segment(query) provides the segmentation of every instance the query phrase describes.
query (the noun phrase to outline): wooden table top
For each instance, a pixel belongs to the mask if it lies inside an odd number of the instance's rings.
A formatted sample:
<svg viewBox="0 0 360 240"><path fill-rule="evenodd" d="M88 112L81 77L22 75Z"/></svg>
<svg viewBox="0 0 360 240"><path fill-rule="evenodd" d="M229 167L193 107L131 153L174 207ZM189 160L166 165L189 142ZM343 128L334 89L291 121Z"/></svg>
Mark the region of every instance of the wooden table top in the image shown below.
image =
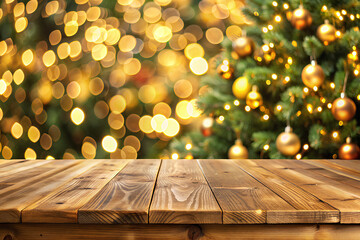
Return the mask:
<svg viewBox="0 0 360 240"><path fill-rule="evenodd" d="M106 224L249 224L304 223L360 223L360 160L193 160L147 160L0 160L0 223L55 223Z"/></svg>

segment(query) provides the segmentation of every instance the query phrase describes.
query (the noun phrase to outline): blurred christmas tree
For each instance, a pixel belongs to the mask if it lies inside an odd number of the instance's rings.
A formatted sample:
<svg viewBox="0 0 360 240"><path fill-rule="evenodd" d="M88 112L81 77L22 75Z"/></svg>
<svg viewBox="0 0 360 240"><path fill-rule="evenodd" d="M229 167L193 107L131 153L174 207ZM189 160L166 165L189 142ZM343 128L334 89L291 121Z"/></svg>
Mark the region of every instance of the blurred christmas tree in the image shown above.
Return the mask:
<svg viewBox="0 0 360 240"><path fill-rule="evenodd" d="M7 158L116 158L156 157L167 144L170 139L186 130L180 127L190 124L200 113L194 109L195 99L199 91L198 75L204 74L209 66L203 55L216 54L220 49L219 44L225 36L238 31L236 24L241 24L244 18L238 7L243 6L240 0L219 1L215 0L155 0L151 1L139 0L77 0L27 1L5 0L0 2L0 100L1 156Z"/></svg>
<svg viewBox="0 0 360 240"><path fill-rule="evenodd" d="M218 62L217 74L207 75L203 80L203 85L208 87L208 91L200 96L198 104L207 117L203 121L201 130L196 131L181 139L172 142L171 149L174 158L294 158L334 158L351 159L360 157L360 150L357 145L360 141L359 111L360 93L359 63L360 34L359 30L360 16L360 1L348 0L341 1L329 0L280 1L258 0L250 0L242 11L253 24L243 27L242 36L236 39L224 41L223 45L225 50Z"/></svg>

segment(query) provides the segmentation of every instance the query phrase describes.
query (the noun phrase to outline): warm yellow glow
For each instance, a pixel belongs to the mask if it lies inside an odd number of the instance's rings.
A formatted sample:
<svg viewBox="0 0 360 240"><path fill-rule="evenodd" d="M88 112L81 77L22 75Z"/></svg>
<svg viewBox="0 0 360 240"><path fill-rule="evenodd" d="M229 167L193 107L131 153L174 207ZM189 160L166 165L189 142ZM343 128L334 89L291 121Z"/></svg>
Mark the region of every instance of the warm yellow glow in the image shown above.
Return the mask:
<svg viewBox="0 0 360 240"><path fill-rule="evenodd" d="M55 63L56 59L56 55L55 54L52 50L49 50L45 52L42 59L43 59L43 62L46 67L50 67L51 66Z"/></svg>
<svg viewBox="0 0 360 240"><path fill-rule="evenodd" d="M24 72L23 73L22 69L18 69L14 72L13 76L14 82L18 85L20 85L23 81L25 77Z"/></svg>
<svg viewBox="0 0 360 240"><path fill-rule="evenodd" d="M35 143L36 142L40 139L40 131L35 126L31 126L28 131L28 137L30 140L31 141Z"/></svg>
<svg viewBox="0 0 360 240"><path fill-rule="evenodd" d="M322 112L322 107L320 105L317 109L318 112Z"/></svg>
<svg viewBox="0 0 360 240"><path fill-rule="evenodd" d="M205 74L208 70L208 64L206 60L204 58L200 57L194 57L190 62L189 67L190 65L190 70L196 75L201 75Z"/></svg>
<svg viewBox="0 0 360 240"><path fill-rule="evenodd" d="M282 106L281 105L277 105L276 108L277 111L281 111L282 110Z"/></svg>
<svg viewBox="0 0 360 240"><path fill-rule="evenodd" d="M15 28L16 32L20 33L21 32L25 30L28 25L28 21L26 17L22 17L18 18L15 22Z"/></svg>
<svg viewBox="0 0 360 240"><path fill-rule="evenodd" d="M180 125L177 120L173 118L169 118L168 120L167 118L167 126L165 130L164 129L164 134L169 137L173 137L177 135L179 133L180 129Z"/></svg>
<svg viewBox="0 0 360 240"><path fill-rule="evenodd" d="M270 146L267 144L263 146L263 148L265 151L269 150Z"/></svg>
<svg viewBox="0 0 360 240"><path fill-rule="evenodd" d="M308 150L309 149L309 145L308 144L304 144L303 148L304 150Z"/></svg>
<svg viewBox="0 0 360 240"><path fill-rule="evenodd" d="M107 54L108 50L107 52L107 47L103 44L98 44L93 47L91 52L92 56L95 61L99 61L103 59L104 59Z"/></svg>
<svg viewBox="0 0 360 240"><path fill-rule="evenodd" d="M6 82L2 79L0 79L0 95L2 95L6 92L7 86Z"/></svg>
<svg viewBox="0 0 360 240"><path fill-rule="evenodd" d="M22 136L23 132L23 128L21 124L17 122L16 122L12 125L11 129L11 133L12 135L15 139L19 139Z"/></svg>
<svg viewBox="0 0 360 240"><path fill-rule="evenodd" d="M153 32L155 40L161 43L165 43L169 41L172 37L172 32L170 28L166 26L158 26L160 27L156 27L154 33Z"/></svg>
<svg viewBox="0 0 360 240"><path fill-rule="evenodd" d="M234 100L234 104L235 106L239 106L240 105L240 101L238 100Z"/></svg>
<svg viewBox="0 0 360 240"><path fill-rule="evenodd" d="M186 151L187 150L191 150L192 148L192 144L191 143L187 143L185 146Z"/></svg>
<svg viewBox="0 0 360 240"><path fill-rule="evenodd" d="M200 44L196 43L192 43L188 45L187 45L185 49L184 50L185 55L188 59L192 59L196 57L203 57L205 53L204 49L203 48Z"/></svg>
<svg viewBox="0 0 360 240"><path fill-rule="evenodd" d="M275 1L273 1L272 4L275 8L276 7L278 6L278 3Z"/></svg>
<svg viewBox="0 0 360 240"><path fill-rule="evenodd" d="M179 159L179 154L178 153L174 153L171 155L171 159L175 160Z"/></svg>
<svg viewBox="0 0 360 240"><path fill-rule="evenodd" d="M115 138L109 135L105 136L102 140L102 146L105 151L110 153L115 152L118 146L118 144Z"/></svg>
<svg viewBox="0 0 360 240"><path fill-rule="evenodd" d="M37 158L36 152L32 149L31 148L27 148L25 151L24 155L25 159L29 159L34 160Z"/></svg>
<svg viewBox="0 0 360 240"><path fill-rule="evenodd" d="M307 104L307 109L310 114L313 112L313 106L311 104Z"/></svg>
<svg viewBox="0 0 360 240"><path fill-rule="evenodd" d="M296 159L299 160L303 157L302 156L300 153L296 155Z"/></svg>
<svg viewBox="0 0 360 240"><path fill-rule="evenodd" d="M335 139L339 137L339 132L337 131L333 131L332 133L332 137Z"/></svg>
<svg viewBox="0 0 360 240"><path fill-rule="evenodd" d="M250 106L246 105L248 106L245 106L245 111L249 112L251 110Z"/></svg>
<svg viewBox="0 0 360 240"><path fill-rule="evenodd" d="M224 109L226 110L230 110L231 106L229 104L225 104Z"/></svg>
<svg viewBox="0 0 360 240"><path fill-rule="evenodd" d="M263 118L265 121L269 120L269 115L265 114L263 117Z"/></svg>
<svg viewBox="0 0 360 240"><path fill-rule="evenodd" d="M321 11L325 12L325 11L329 10L328 9L326 5L323 5L321 9Z"/></svg>
<svg viewBox="0 0 360 240"><path fill-rule="evenodd" d="M281 16L280 15L276 15L274 19L275 19L276 22L281 22Z"/></svg>
<svg viewBox="0 0 360 240"><path fill-rule="evenodd" d="M285 9L289 9L289 4L285 3L283 5L284 10Z"/></svg>
<svg viewBox="0 0 360 240"><path fill-rule="evenodd" d="M34 58L34 54L32 50L30 49L29 49L25 51L24 52L22 55L22 61L25 66L27 66L31 64Z"/></svg>
<svg viewBox="0 0 360 240"><path fill-rule="evenodd" d="M49 155L44 159L49 160L54 160L55 158L53 156Z"/></svg>
<svg viewBox="0 0 360 240"><path fill-rule="evenodd" d="M328 103L327 106L330 110L332 107L332 103Z"/></svg>
<svg viewBox="0 0 360 240"><path fill-rule="evenodd" d="M272 79L275 80L278 78L277 73L276 75L275 73L271 75Z"/></svg>
<svg viewBox="0 0 360 240"><path fill-rule="evenodd" d="M70 115L71 119L74 124L79 125L83 122L85 118L85 114L84 114L83 110L77 107L72 110Z"/></svg>
<svg viewBox="0 0 360 240"><path fill-rule="evenodd" d="M166 118L165 116L161 114L154 115L151 121L151 125L154 131L160 133L164 131L167 127L168 123Z"/></svg>

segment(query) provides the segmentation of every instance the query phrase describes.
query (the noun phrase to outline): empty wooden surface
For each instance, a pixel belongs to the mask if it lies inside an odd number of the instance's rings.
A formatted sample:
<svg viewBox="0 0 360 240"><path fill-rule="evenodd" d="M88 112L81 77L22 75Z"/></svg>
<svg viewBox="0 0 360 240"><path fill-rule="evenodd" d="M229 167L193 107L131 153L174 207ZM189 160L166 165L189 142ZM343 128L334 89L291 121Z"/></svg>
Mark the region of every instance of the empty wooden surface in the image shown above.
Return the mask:
<svg viewBox="0 0 360 240"><path fill-rule="evenodd" d="M177 224L278 224L291 223L324 224L331 223L335 226L360 223L360 160L345 161L341 160L170 160L149 159L145 160L123 160L0 160L0 223L29 223L114 224Z"/></svg>
<svg viewBox="0 0 360 240"><path fill-rule="evenodd" d="M131 162L126 165L124 169L119 172L105 187L84 206L79 209L78 218L79 223L122 223L126 224L137 223L148 223L148 211L156 179L161 160L131 160Z"/></svg>
<svg viewBox="0 0 360 240"><path fill-rule="evenodd" d="M149 223L189 223L193 224L210 223L223 223L221 218L222 212L205 179L197 162L193 160L180 160L176 161L170 160L163 160L162 163L153 197L153 200L150 207L149 219Z"/></svg>

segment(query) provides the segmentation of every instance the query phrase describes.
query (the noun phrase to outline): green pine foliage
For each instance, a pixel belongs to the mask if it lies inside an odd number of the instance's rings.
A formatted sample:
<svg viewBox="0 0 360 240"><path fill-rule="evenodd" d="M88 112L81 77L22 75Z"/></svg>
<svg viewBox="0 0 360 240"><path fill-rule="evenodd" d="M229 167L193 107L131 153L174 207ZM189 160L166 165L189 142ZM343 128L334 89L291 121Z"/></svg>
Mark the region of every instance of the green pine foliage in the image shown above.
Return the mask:
<svg viewBox="0 0 360 240"><path fill-rule="evenodd" d="M360 140L360 127L358 122L360 118L360 79L359 74L354 71L359 66L360 62L350 62L347 55L360 48L359 16L360 8L360 2L355 0L307 0L301 1L303 5L311 14L313 20L311 26L303 30L298 30L294 28L288 19L289 13L298 8L300 0L283 1L263 0L250 0L243 10L244 15L254 23L249 26L244 26L245 34L255 42L255 49L259 49L263 44L272 44L277 57L268 63L258 63L253 55L238 59L233 58L232 42L227 38L223 43L224 51L218 65L224 59L228 59L235 70L234 80L224 80L219 75L211 74L203 77L202 84L209 86L209 91L198 98L198 104L206 116L211 115L217 119L213 127L213 135L206 137L202 135L200 129L195 130L183 138L173 141L170 147L170 152L177 152L182 158L191 155L195 158L227 158L228 149L233 145L238 133L249 152L249 158L289 158L278 151L275 145L276 138L282 132L289 122L294 131L301 140L302 145L309 144L309 150L299 150L303 158L333 158L347 137L352 137L352 141L359 144ZM246 103L245 99L236 99L232 92L232 84L235 79L242 76L246 76L250 84L258 86L264 101L262 106L249 112L245 110ZM342 92L346 71L349 75L345 94L354 101L357 107L357 113L353 119L347 122L338 122L331 113L331 104ZM311 58L315 58L318 64L322 67L326 77L324 82L317 91L307 88L302 81L301 76L302 69L309 64ZM316 35L317 29L327 19L342 34L333 42L325 45ZM184 149L187 143L191 143L193 147L189 150ZM274 21L277 15L281 17L281 22ZM230 105L230 110L225 110L224 105ZM339 135L334 138L334 131ZM265 26L267 32L262 31ZM238 100L240 104L233 104ZM265 115L270 116L267 121ZM268 29L271 24L273 29ZM224 119L220 121L219 116Z"/></svg>

